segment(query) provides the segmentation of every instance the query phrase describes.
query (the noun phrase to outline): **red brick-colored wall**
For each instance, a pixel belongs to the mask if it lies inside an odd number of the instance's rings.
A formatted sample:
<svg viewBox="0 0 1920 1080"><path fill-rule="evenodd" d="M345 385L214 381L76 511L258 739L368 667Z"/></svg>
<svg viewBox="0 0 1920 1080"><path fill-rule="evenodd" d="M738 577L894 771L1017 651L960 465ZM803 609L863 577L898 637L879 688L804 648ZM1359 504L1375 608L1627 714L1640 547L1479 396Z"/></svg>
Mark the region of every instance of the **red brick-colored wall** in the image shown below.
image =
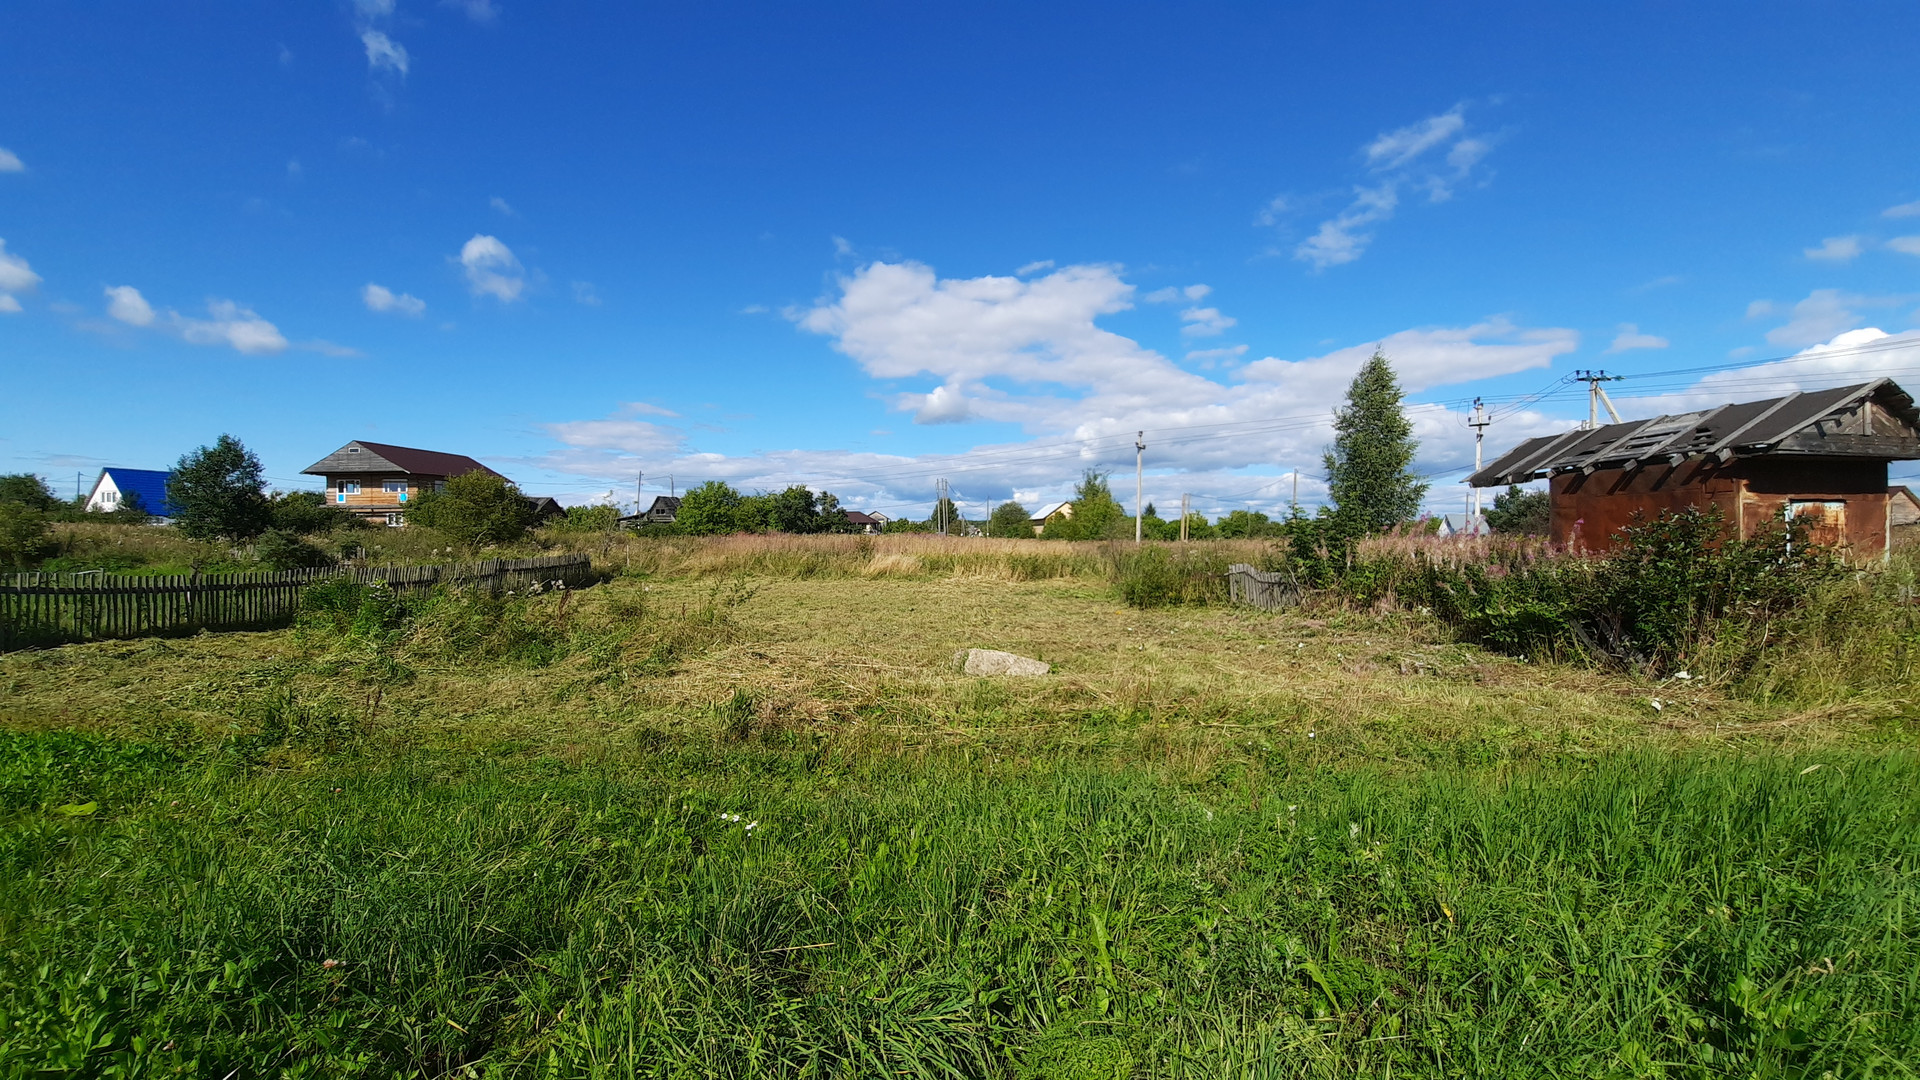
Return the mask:
<svg viewBox="0 0 1920 1080"><path fill-rule="evenodd" d="M1742 536L1750 536L1766 522L1781 520L1790 500L1844 502L1846 522L1844 544L1858 557L1885 551L1889 503L1886 462L1874 459L1817 459L1762 456L1719 465L1697 458L1675 465L1655 465L1633 470L1600 470L1590 475L1567 473L1551 478L1552 538L1557 543L1598 551L1612 547L1618 531L1635 520L1636 513L1646 521L1691 506L1718 506L1725 521Z"/></svg>

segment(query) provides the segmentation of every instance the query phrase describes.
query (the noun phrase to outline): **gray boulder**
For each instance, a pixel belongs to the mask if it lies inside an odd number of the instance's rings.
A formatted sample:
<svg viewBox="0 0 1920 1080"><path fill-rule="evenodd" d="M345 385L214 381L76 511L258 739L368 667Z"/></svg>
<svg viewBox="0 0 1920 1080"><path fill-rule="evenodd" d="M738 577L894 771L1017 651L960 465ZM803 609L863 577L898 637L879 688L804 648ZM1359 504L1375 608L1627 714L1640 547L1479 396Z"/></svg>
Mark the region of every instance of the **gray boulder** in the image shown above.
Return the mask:
<svg viewBox="0 0 1920 1080"><path fill-rule="evenodd" d="M1048 674L1051 669L1049 663L1002 651L982 649L968 649L956 654L955 659L966 674L977 676L1011 675L1016 676L1036 676Z"/></svg>

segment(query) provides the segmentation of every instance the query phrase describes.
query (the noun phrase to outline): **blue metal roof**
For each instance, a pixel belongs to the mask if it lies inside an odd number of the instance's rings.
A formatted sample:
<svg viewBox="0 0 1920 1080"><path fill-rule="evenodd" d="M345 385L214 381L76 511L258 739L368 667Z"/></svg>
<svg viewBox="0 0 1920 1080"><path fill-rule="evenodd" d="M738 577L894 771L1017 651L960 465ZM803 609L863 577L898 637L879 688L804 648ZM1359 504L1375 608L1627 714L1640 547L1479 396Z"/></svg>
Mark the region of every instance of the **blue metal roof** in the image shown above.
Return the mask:
<svg viewBox="0 0 1920 1080"><path fill-rule="evenodd" d="M113 467L102 470L104 475L110 476L123 497L128 494L137 494L142 508L150 515L162 517L172 517L172 511L167 499L167 482L171 472L163 471Z"/></svg>

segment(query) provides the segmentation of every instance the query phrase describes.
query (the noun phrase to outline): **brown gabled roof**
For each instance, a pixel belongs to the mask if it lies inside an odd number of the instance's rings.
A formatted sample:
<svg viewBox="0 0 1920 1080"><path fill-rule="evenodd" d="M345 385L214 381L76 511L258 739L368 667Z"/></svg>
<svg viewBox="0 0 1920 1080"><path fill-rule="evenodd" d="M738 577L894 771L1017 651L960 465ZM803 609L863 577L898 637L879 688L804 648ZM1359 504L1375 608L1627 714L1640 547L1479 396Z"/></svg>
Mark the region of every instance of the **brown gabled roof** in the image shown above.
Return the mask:
<svg viewBox="0 0 1920 1080"><path fill-rule="evenodd" d="M1638 467L1657 462L1675 464L1698 455L1721 461L1769 454L1881 458L1887 460L1920 458L1920 412L1909 395L1889 379L1866 383L1656 417L1527 440L1467 479L1475 487L1516 484L1564 472ZM1876 428L1864 411L1876 408L1894 423Z"/></svg>
<svg viewBox="0 0 1920 1080"><path fill-rule="evenodd" d="M845 514L848 521L854 524L880 524L881 520L866 512L855 510L847 510Z"/></svg>
<svg viewBox="0 0 1920 1080"><path fill-rule="evenodd" d="M351 442L304 470L304 474L318 475L364 473L392 473L449 478L477 471L501 475L469 456L357 440Z"/></svg>

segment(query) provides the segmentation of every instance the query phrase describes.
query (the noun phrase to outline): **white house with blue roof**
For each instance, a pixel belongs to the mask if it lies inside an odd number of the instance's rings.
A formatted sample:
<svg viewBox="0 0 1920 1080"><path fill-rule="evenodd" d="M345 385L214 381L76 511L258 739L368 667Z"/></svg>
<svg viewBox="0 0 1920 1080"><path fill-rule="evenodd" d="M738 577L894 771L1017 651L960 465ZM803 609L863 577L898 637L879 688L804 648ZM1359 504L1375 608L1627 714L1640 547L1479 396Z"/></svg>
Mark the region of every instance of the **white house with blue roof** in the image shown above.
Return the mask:
<svg viewBox="0 0 1920 1080"><path fill-rule="evenodd" d="M167 496L168 471L111 467L102 470L85 504L85 510L92 512L111 512L120 510L133 500L152 517L167 518L172 516Z"/></svg>

